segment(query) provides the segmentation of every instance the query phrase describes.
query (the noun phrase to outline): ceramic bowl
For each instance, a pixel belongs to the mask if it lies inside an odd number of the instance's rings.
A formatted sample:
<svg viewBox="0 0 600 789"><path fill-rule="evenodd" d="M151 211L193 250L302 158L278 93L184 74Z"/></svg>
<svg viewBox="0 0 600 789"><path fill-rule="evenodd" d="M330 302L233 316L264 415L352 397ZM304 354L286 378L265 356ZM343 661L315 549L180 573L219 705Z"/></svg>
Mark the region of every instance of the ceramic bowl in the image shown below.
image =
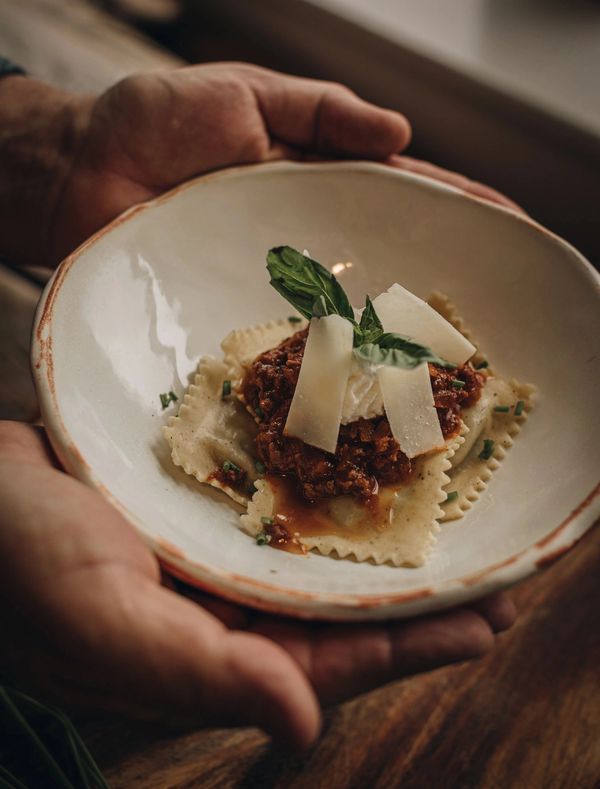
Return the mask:
<svg viewBox="0 0 600 789"><path fill-rule="evenodd" d="M530 220L423 177L368 163L301 164L280 163L238 168L204 176L120 216L65 260L47 286L36 316L32 360L41 409L54 448L68 471L105 495L141 533L169 571L198 587L248 605L293 616L354 620L409 616L458 604L513 583L558 557L577 541L599 514L600 422L598 415L600 304L598 275L576 250ZM444 525L428 564L417 569L380 566L313 555L302 557L258 545L238 528L239 509L222 494L198 483L173 465L160 429L176 406L162 410L158 394L172 390L181 397L202 354L219 355L219 342L230 330L288 315L290 309L268 284L264 261L267 248L285 243L309 251L324 264L352 261L339 277L356 304L397 281L424 298L434 289L449 295L500 374L537 385L539 400L510 452L479 501L462 520Z"/></svg>

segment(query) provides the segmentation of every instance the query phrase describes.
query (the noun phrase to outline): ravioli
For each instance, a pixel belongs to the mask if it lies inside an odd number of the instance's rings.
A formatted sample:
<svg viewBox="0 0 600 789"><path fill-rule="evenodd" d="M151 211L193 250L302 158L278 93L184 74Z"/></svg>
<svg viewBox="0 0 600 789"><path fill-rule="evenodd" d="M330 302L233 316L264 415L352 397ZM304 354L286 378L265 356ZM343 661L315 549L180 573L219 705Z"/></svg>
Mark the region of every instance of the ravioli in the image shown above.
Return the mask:
<svg viewBox="0 0 600 789"><path fill-rule="evenodd" d="M472 506L503 459L532 404L534 387L495 377L489 369L481 400L461 412L463 421L460 434L445 441L442 450L426 453L415 460L415 469L407 481L386 487L380 494L381 505L375 516L366 514L365 505L349 496L337 496L316 508L321 526L306 533L291 526L291 542L300 552L313 551L341 559L410 566L422 566L436 542L440 522L458 518ZM186 393L177 416L170 418L163 431L171 447L173 462L200 481L219 488L248 510L240 516L240 527L254 538L264 535L265 523L274 520L283 522L286 516L277 510L281 496L276 478L264 474L255 452L256 421L240 394L240 381L255 359L307 325L306 321L281 320L231 332L222 342L223 360L205 357L201 360L194 383ZM361 407L361 397L368 412L382 407L381 393L373 386L360 385L350 373L344 403L352 399ZM454 307L445 296L435 293L427 302L466 338L476 346ZM243 478L243 484L231 485L215 472L226 463L235 464ZM483 438L494 441L493 456L484 461L480 458ZM223 380L231 381L231 394L223 396ZM514 416L514 404L523 401L521 416ZM485 358L477 348L474 359L477 364ZM496 406L510 406L510 413L495 411ZM323 511L331 526L330 533L323 525Z"/></svg>

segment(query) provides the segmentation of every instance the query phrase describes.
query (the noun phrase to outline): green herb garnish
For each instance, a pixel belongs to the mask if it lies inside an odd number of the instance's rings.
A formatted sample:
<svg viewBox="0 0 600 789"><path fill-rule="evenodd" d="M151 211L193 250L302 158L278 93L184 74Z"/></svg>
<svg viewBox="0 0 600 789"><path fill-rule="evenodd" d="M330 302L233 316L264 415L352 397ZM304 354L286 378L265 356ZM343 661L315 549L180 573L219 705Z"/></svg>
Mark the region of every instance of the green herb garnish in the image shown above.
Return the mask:
<svg viewBox="0 0 600 789"><path fill-rule="evenodd" d="M494 411L500 413L508 413L510 410L510 406L496 406L495 408L494 406Z"/></svg>
<svg viewBox="0 0 600 789"><path fill-rule="evenodd" d="M266 516L261 516L260 520L263 525L273 525L274 522L272 517Z"/></svg>
<svg viewBox="0 0 600 789"><path fill-rule="evenodd" d="M466 386L465 382L459 379L452 379L451 384L452 388L457 389L462 389Z"/></svg>
<svg viewBox="0 0 600 789"><path fill-rule="evenodd" d="M174 392L170 390L168 393L162 393L159 395L161 404L163 410L167 408L171 402L177 402L178 398Z"/></svg>
<svg viewBox="0 0 600 789"><path fill-rule="evenodd" d="M287 320L291 323L293 323L293 324L301 322L302 318L298 317L300 316L295 316L291 315L293 316L289 316Z"/></svg>
<svg viewBox="0 0 600 789"><path fill-rule="evenodd" d="M261 461L257 459L254 463L256 471L260 474L264 474L266 470L265 466Z"/></svg>
<svg viewBox="0 0 600 789"><path fill-rule="evenodd" d="M309 321L315 314L315 304L319 317L332 314L337 314L354 322L354 311L343 289L334 276L320 264L289 246L282 246L271 249L267 256L267 267L271 277L270 284Z"/></svg>
<svg viewBox="0 0 600 789"><path fill-rule="evenodd" d="M446 503L456 500L458 497L458 491L454 490L447 493L447 496L445 502Z"/></svg>
<svg viewBox="0 0 600 789"><path fill-rule="evenodd" d="M222 465L223 472L228 472L232 471L237 473L241 472L241 468L231 461L229 460L225 460Z"/></svg>
<svg viewBox="0 0 600 789"><path fill-rule="evenodd" d="M222 384L222 397L223 399L227 397L231 394L231 380L224 380Z"/></svg>
<svg viewBox="0 0 600 789"><path fill-rule="evenodd" d="M489 365L488 361L487 360L483 360L475 366L475 369L479 370L480 369L484 369L488 367Z"/></svg>
<svg viewBox="0 0 600 789"><path fill-rule="evenodd" d="M515 416L520 416L522 413L524 409L525 405L525 401L521 400L520 400L516 403L515 410Z"/></svg>
<svg viewBox="0 0 600 789"><path fill-rule="evenodd" d="M354 353L360 358L371 363L410 369L424 362L430 362L451 369L456 366L440 358L431 349L413 342L408 338L396 333L386 333L368 295L359 324L355 319L354 312L346 294L334 275L317 262L288 246L272 248L267 255L267 268L271 277L270 284L307 319L335 314L344 318L352 323L354 334Z"/></svg>
<svg viewBox="0 0 600 789"><path fill-rule="evenodd" d="M362 313L358 329L358 333L355 328L355 345L359 346L364 344L377 343L384 334L383 326L376 312L370 297L367 295L364 309Z"/></svg>
<svg viewBox="0 0 600 789"><path fill-rule="evenodd" d="M270 543L271 539L271 535L264 533L266 532L261 532L256 535L256 544L260 546Z"/></svg>
<svg viewBox="0 0 600 789"><path fill-rule="evenodd" d="M483 448L479 455L479 459L485 460L489 459L492 455L494 450L494 440L488 439L484 439L484 443Z"/></svg>
<svg viewBox="0 0 600 789"><path fill-rule="evenodd" d="M424 362L430 362L445 367L455 367L435 354L428 348L415 343L398 334L384 333L377 344L373 343L364 344L354 349L354 353L357 357L374 364L380 364L407 369L413 368Z"/></svg>

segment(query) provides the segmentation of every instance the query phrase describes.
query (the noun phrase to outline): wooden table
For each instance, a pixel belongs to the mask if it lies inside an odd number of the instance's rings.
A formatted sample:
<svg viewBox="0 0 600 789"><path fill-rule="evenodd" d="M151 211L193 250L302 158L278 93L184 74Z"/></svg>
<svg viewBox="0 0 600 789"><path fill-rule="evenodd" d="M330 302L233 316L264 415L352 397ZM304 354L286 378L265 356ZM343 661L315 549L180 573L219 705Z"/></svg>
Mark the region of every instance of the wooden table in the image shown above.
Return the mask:
<svg viewBox="0 0 600 789"><path fill-rule="evenodd" d="M496 650L484 659L400 681L328 711L323 736L306 757L290 759L274 751L261 733L252 729L200 731L182 736L169 732L167 727L150 726L91 712L75 720L112 787L132 789L178 787L328 787L462 787L591 788L600 784L600 529L596 528L564 559L516 587L513 595L522 613L514 629L499 638ZM125 74L136 63L165 65L179 62L99 14L86 3L34 0L27 6L34 30L42 14L52 26L54 40L78 39L77 57L84 57L90 22L95 26L91 60L79 65L78 80L88 66L94 73L97 86L110 77L119 62ZM27 373L27 340L39 287L0 267L0 414L30 419L37 409ZM13 26L22 18L20 5L9 0L0 0L0 31L6 31L9 10ZM57 53L47 52L48 67L57 79L70 71L55 65L70 50L66 45ZM97 72L104 48L111 48L110 75ZM28 65L25 52L10 55ZM39 64L43 36L34 52ZM80 6L72 19L64 9Z"/></svg>

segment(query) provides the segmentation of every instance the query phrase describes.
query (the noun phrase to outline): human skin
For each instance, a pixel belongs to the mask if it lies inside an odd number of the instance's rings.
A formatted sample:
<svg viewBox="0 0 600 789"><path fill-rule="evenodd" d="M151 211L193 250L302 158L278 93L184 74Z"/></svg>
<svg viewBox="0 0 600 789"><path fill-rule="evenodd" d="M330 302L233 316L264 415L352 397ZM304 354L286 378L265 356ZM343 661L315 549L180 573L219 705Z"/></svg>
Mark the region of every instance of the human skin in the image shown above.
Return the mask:
<svg viewBox="0 0 600 789"><path fill-rule="evenodd" d="M304 623L260 614L191 591L187 598L163 583L156 559L130 525L100 495L61 471L41 428L6 421L0 425L0 620L8 647L0 652L2 676L52 701L81 704L189 725L258 725L288 748L305 749L318 736L321 708L409 674L482 655L494 646L494 634L512 625L516 611L507 595L498 594L472 605L415 620L355 625ZM0 241L3 253L16 262L54 265L84 239L129 206L152 197L195 175L229 165L285 158L369 158L433 176L486 199L512 206L511 202L489 188L400 155L410 139L410 126L402 115L366 104L343 86L286 76L243 64L213 64L128 78L98 98L73 96L17 75L0 81Z"/></svg>

